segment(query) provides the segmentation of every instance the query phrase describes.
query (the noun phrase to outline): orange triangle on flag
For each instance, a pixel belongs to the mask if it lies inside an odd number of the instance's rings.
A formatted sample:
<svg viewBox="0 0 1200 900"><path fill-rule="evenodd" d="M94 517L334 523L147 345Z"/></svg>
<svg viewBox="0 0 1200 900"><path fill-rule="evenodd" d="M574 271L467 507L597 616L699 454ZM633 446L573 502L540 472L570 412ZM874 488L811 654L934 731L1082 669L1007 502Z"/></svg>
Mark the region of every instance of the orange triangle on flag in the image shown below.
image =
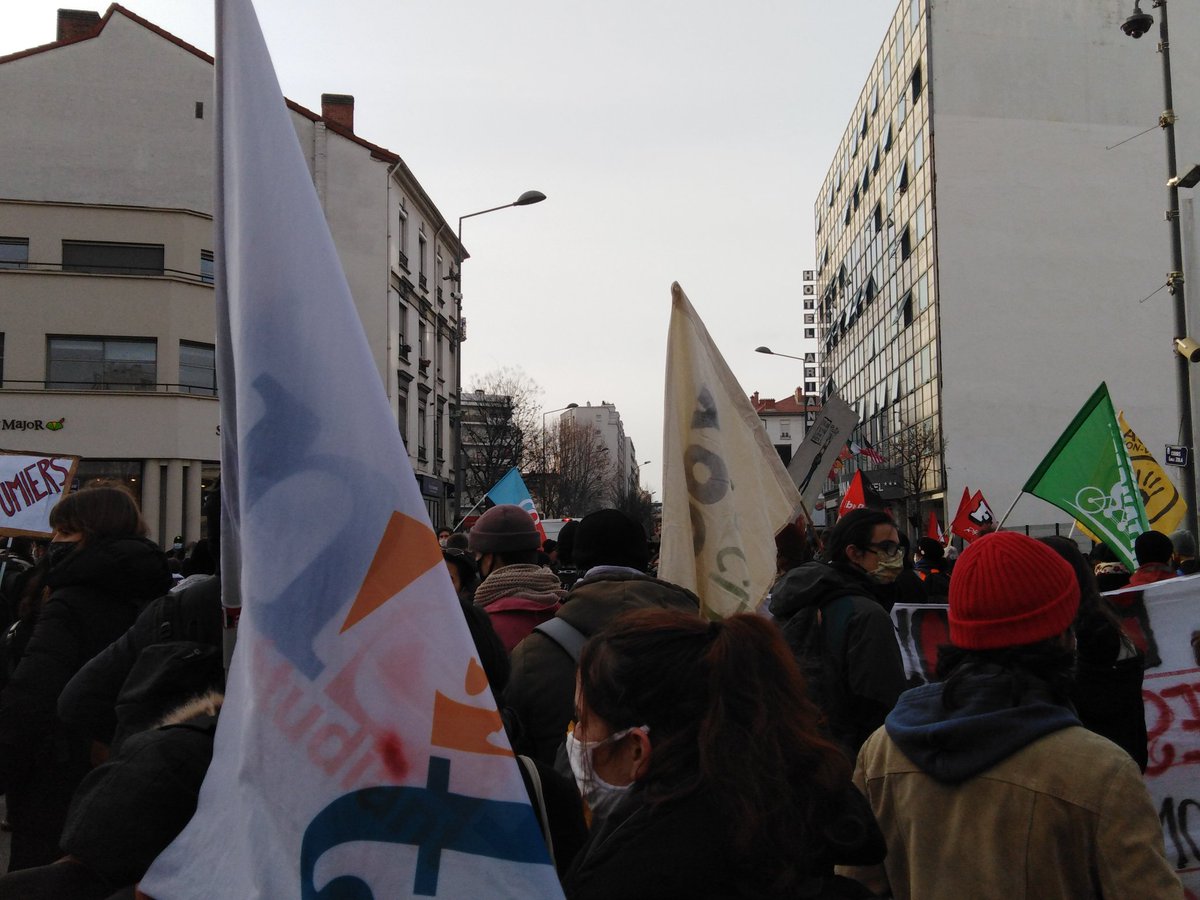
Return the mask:
<svg viewBox="0 0 1200 900"><path fill-rule="evenodd" d="M399 512L393 512L359 591L339 632L343 632L369 615L418 578L443 561L441 549L431 529L423 523Z"/></svg>

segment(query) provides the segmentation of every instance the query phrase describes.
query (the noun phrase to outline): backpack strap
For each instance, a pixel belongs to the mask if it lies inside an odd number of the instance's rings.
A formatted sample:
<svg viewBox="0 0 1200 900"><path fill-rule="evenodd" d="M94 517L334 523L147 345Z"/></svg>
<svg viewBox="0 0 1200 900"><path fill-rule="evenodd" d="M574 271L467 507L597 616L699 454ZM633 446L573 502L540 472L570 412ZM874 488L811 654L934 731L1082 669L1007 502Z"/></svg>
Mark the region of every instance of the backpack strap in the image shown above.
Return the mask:
<svg viewBox="0 0 1200 900"><path fill-rule="evenodd" d="M517 755L517 760L525 771L532 786L536 805L535 811L542 827L544 838L551 864L556 865L555 854L551 832L551 825L544 796L542 782L534 760L525 755Z"/></svg>
<svg viewBox="0 0 1200 900"><path fill-rule="evenodd" d="M574 662L578 664L582 648L588 637L562 618L554 617L537 625L534 630L548 637L568 654Z"/></svg>

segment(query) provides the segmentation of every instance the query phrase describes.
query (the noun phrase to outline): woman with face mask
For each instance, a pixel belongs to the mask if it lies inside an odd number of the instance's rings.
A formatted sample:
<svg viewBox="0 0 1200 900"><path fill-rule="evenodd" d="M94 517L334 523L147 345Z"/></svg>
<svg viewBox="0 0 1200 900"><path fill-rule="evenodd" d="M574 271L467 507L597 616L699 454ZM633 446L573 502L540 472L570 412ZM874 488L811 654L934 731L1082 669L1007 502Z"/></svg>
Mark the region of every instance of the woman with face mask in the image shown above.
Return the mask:
<svg viewBox="0 0 1200 900"><path fill-rule="evenodd" d="M45 596L20 661L0 696L0 789L7 793L8 817L12 827L10 871L50 863L62 855L58 845L71 795L95 760L90 739L59 721L56 711L58 697L66 683L91 658L124 633L147 602L167 592L173 584L165 554L145 536L147 530L133 497L120 486L88 487L63 497L51 511L50 524L55 530L46 554Z"/></svg>
<svg viewBox="0 0 1200 900"><path fill-rule="evenodd" d="M875 597L878 590L894 581L903 569L903 551L896 525L885 511L859 508L840 518L827 536L824 560L806 563L788 572L772 591L769 608L807 679L810 696L824 711L830 732L853 760L864 741L882 722L907 684L891 617Z"/></svg>
<svg viewBox="0 0 1200 900"><path fill-rule="evenodd" d="M624 614L585 645L581 655L576 700L577 720L566 744L577 783L594 812L603 812L563 880L567 900L665 898L869 897L859 884L834 877L832 866L842 858L883 858L883 841L862 797L850 786L848 760L818 731L819 711L805 696L801 675L772 623L757 615L740 615L712 624L686 612L641 610Z"/></svg>

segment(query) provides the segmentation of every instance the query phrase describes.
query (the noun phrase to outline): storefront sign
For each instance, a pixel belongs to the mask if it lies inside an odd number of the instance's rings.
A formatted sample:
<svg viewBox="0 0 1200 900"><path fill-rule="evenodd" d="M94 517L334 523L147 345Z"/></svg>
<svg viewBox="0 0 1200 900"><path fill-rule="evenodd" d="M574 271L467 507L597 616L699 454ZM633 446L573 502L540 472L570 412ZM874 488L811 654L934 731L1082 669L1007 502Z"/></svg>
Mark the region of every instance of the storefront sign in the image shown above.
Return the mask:
<svg viewBox="0 0 1200 900"><path fill-rule="evenodd" d="M47 430L48 431L61 431L65 425L65 417L55 420L30 419L0 419L0 431L17 431L26 432Z"/></svg>

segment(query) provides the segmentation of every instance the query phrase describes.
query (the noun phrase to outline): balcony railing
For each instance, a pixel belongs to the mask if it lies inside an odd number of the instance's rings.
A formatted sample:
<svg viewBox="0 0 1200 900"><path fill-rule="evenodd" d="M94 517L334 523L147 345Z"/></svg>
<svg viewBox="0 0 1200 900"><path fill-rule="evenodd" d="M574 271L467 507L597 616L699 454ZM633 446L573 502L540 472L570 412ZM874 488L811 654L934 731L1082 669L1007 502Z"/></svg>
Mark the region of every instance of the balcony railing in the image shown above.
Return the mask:
<svg viewBox="0 0 1200 900"><path fill-rule="evenodd" d="M153 267L141 268L124 265L107 266L90 264L85 266L74 264L0 261L0 273L11 272L56 272L70 274L79 274L142 278L147 277L166 277L212 286L214 277L206 273L192 272L162 267Z"/></svg>
<svg viewBox="0 0 1200 900"><path fill-rule="evenodd" d="M163 393L185 394L206 397L217 397L218 393L215 387L169 383L140 383L95 381L79 382L55 380L40 381L11 379L6 378L0 384L0 390L38 390L76 392Z"/></svg>

